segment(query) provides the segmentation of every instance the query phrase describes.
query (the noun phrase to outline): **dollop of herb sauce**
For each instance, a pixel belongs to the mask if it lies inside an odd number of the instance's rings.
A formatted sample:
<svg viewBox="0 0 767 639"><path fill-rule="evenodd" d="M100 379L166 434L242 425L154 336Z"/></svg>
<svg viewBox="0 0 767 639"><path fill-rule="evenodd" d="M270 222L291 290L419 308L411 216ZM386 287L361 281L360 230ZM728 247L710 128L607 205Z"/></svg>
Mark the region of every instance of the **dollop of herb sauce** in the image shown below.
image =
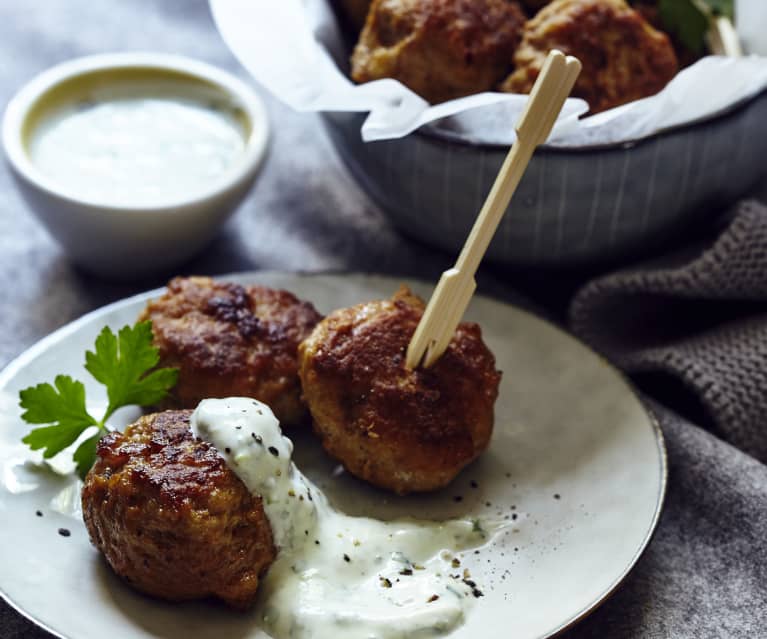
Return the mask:
<svg viewBox="0 0 767 639"><path fill-rule="evenodd" d="M204 399L192 415L192 429L197 436L213 444L219 451L230 449L224 460L250 490L261 496L279 553L262 583L259 604L263 626L276 638L358 639L362 637L393 639L446 634L461 624L481 593L474 582L454 569L456 553L486 544L494 530L472 518L436 522L407 519L388 521L348 516L334 509L320 489L291 463L292 442L282 434L277 420L267 406L250 398Z"/></svg>

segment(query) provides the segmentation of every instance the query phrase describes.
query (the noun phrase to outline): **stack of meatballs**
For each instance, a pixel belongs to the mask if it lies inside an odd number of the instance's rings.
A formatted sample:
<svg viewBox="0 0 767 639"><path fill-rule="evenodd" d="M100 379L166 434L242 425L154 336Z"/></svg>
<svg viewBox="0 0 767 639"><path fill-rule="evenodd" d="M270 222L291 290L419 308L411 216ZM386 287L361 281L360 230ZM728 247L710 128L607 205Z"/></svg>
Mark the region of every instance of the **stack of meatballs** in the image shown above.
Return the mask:
<svg viewBox="0 0 767 639"><path fill-rule="evenodd" d="M96 462L86 478L82 493L83 516L92 541L118 575L143 592L172 601L214 597L236 608L247 608L254 602L260 579L278 553L260 496L251 494L210 444L195 438L190 428L191 410L204 398L247 396L268 404L286 429L312 426L324 449L358 478L399 494L440 489L486 449L492 435L495 403L501 376L476 324L461 323L444 355L431 369L407 369L404 353L424 311L424 302L403 286L393 297L338 310L323 319L312 305L285 291L194 277L172 279L164 295L148 304L138 319L151 321L161 365L179 368L178 384L159 411L145 416L122 432L110 432L98 445Z"/></svg>
<svg viewBox="0 0 767 639"><path fill-rule="evenodd" d="M580 60L583 67L572 94L586 100L592 114L659 92L679 69L677 54L669 36L658 28L656 14L651 4L640 4L634 9L624 0L368 0L336 0L351 29L362 29L352 56L352 78L359 83L385 78L396 78L432 104L483 91L493 90L529 94L550 49L557 49Z"/></svg>

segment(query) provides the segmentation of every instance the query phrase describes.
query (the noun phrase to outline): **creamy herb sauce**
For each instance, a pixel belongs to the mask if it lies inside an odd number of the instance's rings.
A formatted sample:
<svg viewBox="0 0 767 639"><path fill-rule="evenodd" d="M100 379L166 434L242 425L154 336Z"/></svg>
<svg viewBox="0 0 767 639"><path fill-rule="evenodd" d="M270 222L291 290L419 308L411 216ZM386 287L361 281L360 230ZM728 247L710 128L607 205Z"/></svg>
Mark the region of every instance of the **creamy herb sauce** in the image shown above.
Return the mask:
<svg viewBox="0 0 767 639"><path fill-rule="evenodd" d="M101 100L60 110L36 127L29 142L29 154L33 163L50 178L79 195L118 205L145 205L185 198L204 189L233 167L245 148L245 138L240 126L230 114L210 103L186 98L140 97L101 98Z"/></svg>
<svg viewBox="0 0 767 639"><path fill-rule="evenodd" d="M279 553L262 584L259 603L265 628L277 638L390 639L445 634L461 624L480 592L459 566L458 552L485 544L489 531L480 527L477 520L461 519L442 522L403 520L386 522L362 517L352 517L335 510L320 490L291 463L292 442L281 434L278 422L267 405L245 398L203 400L192 416L192 429L197 436L213 444L251 492L261 495Z"/></svg>

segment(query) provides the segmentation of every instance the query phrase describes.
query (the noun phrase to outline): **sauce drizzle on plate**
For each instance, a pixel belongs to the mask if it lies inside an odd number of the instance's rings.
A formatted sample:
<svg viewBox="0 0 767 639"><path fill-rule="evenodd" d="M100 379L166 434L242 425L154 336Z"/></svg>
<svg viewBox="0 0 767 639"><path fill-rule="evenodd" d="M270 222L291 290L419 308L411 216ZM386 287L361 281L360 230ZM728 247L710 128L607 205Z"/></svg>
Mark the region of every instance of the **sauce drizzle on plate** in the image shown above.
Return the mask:
<svg viewBox="0 0 767 639"><path fill-rule="evenodd" d="M267 406L249 398L204 399L191 418L193 433L214 445L249 490L260 495L280 553L261 584L259 607L265 627L277 638L306 637L341 639L365 637L392 639L446 634L461 624L482 592L461 566L460 552L484 545L503 524L467 518L436 522L407 519L388 521L349 516L335 509L318 487L300 472L291 461L292 442L281 434L277 420Z"/></svg>

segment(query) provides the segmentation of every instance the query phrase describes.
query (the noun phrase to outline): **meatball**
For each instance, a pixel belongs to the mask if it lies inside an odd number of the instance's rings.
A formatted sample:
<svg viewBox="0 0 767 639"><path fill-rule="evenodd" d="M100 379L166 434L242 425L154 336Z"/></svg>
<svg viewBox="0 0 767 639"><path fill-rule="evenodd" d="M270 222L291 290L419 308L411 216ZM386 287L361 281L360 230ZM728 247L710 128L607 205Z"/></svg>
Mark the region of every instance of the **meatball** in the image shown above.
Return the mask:
<svg viewBox="0 0 767 639"><path fill-rule="evenodd" d="M352 78L360 83L383 78L396 78L432 104L470 94L492 89L510 70L513 53L520 40L525 15L517 2L506 0L373 0L365 26L352 57Z"/></svg>
<svg viewBox="0 0 767 639"><path fill-rule="evenodd" d="M235 396L253 397L269 405L281 423L290 425L302 422L307 414L301 399L300 383L297 374L297 347L321 318L312 305L301 301L289 292L258 286L243 287L235 284L218 282L206 277L174 278L163 297L149 302L139 319L151 319L155 345L160 351L160 366L179 367L178 383L163 406L167 408L194 408L202 399Z"/></svg>
<svg viewBox="0 0 767 639"><path fill-rule="evenodd" d="M514 56L515 71L501 84L501 91L529 94L550 49L558 49L569 55L576 56L582 63L583 67L572 94L587 100L592 114L657 93L671 80L678 70L678 61L670 40L666 34L655 29L636 11L632 9L622 0L555 0L542 9L535 17L526 23L522 42Z"/></svg>
<svg viewBox="0 0 767 639"><path fill-rule="evenodd" d="M98 443L97 460L86 478L82 493L83 517L92 542L104 555L115 572L137 589L153 596L175 601L214 597L237 609L249 607L254 601L260 578L276 556L270 525L262 506L261 498L250 493L212 446L195 438L189 427L190 410L164 412L144 416L121 433L111 432Z"/></svg>
<svg viewBox="0 0 767 639"><path fill-rule="evenodd" d="M404 287L390 300L372 302L336 311L319 324L299 348L299 373L316 432L327 452L342 462L349 472L375 485L401 494L433 490L447 485L463 467L479 456L488 445L493 429L494 407L501 375L496 371L494 357L482 340L480 327L472 323L460 324L444 355L429 369L407 370L404 353L424 311L424 303Z"/></svg>

